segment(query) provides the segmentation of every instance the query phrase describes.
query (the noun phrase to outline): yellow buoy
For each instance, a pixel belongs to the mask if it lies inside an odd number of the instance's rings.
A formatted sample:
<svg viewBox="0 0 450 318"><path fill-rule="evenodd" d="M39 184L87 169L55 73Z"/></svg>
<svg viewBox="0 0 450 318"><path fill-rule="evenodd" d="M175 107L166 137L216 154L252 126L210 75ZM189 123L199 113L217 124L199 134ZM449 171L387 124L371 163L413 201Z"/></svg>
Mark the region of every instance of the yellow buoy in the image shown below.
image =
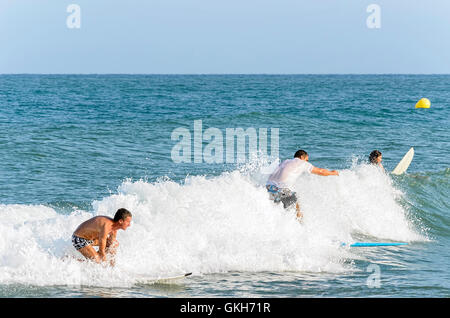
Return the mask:
<svg viewBox="0 0 450 318"><path fill-rule="evenodd" d="M430 108L431 103L429 99L425 98L420 99L417 103L416 102L415 108Z"/></svg>

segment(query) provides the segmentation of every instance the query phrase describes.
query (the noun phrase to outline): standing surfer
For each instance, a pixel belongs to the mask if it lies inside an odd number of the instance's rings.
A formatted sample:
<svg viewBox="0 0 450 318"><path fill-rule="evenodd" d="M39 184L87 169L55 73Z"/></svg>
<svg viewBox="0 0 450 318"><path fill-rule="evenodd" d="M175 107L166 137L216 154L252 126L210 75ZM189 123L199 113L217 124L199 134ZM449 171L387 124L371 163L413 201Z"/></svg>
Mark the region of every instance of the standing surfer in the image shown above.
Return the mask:
<svg viewBox="0 0 450 318"><path fill-rule="evenodd" d="M339 175L338 171L314 167L309 161L309 156L307 152L303 150L298 150L294 155L294 159L288 159L282 162L277 168L269 177L266 186L267 190L270 194L270 199L277 203L282 202L285 210L295 204L298 219L302 219L302 214L300 210L300 207L296 193L291 190L297 177L304 172L325 176L333 175L337 176Z"/></svg>

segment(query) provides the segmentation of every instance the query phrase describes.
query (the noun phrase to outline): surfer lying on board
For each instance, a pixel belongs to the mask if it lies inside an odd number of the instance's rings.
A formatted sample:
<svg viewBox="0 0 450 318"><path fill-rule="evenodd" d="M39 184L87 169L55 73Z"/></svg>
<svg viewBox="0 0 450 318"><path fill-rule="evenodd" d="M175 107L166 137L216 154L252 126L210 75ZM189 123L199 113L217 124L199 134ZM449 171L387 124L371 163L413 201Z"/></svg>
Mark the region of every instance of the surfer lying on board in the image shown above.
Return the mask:
<svg viewBox="0 0 450 318"><path fill-rule="evenodd" d="M298 150L294 155L294 159L288 159L282 162L277 168L269 177L266 186L267 190L270 194L270 199L277 203L282 202L285 210L295 204L298 219L302 219L302 215L296 194L296 193L290 190L297 177L304 172L320 175L322 176L339 175L338 171L314 167L309 161L309 156L307 152L303 150Z"/></svg>
<svg viewBox="0 0 450 318"><path fill-rule="evenodd" d="M106 261L106 256L114 256L118 245L116 238L117 230L121 229L126 230L130 225L132 218L132 214L127 210L123 208L117 210L113 219L106 216L96 216L82 223L75 231L72 236L72 242L75 249L88 259L93 260L98 263ZM114 266L114 257L110 261L111 266ZM99 246L98 253L92 246Z"/></svg>
<svg viewBox="0 0 450 318"><path fill-rule="evenodd" d="M381 165L382 158L382 154L381 152L377 150L374 150L370 153L369 158L370 163L378 166L382 168L383 172L384 170L384 168L382 164Z"/></svg>

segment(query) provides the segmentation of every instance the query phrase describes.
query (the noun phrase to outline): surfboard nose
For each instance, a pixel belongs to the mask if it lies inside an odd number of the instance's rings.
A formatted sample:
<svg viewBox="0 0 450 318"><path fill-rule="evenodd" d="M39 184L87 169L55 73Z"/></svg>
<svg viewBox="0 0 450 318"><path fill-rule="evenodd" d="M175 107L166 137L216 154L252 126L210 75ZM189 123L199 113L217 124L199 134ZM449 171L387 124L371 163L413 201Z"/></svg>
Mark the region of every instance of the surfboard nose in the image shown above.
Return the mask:
<svg viewBox="0 0 450 318"><path fill-rule="evenodd" d="M408 168L414 156L414 149L412 146L410 149L404 156L392 172L392 174L397 175L403 174Z"/></svg>

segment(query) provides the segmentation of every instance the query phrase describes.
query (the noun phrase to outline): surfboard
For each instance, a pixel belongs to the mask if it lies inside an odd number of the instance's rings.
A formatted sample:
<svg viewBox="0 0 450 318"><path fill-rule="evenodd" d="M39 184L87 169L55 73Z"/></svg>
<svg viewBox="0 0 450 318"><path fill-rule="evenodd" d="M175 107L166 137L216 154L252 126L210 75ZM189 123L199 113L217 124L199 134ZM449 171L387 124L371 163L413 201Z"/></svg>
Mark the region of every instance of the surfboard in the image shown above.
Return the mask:
<svg viewBox="0 0 450 318"><path fill-rule="evenodd" d="M175 284L179 283L189 276L193 274L191 273L184 273L186 274L174 276L158 278L142 276L138 278L138 283L143 284Z"/></svg>
<svg viewBox="0 0 450 318"><path fill-rule="evenodd" d="M387 246L395 246L408 245L408 243L400 242L356 242L349 245L351 247L368 247ZM348 244L346 243L342 243L342 246L346 246Z"/></svg>
<svg viewBox="0 0 450 318"><path fill-rule="evenodd" d="M392 174L397 175L403 174L408 168L413 158L414 154L414 149L412 146L409 150L400 161L392 172Z"/></svg>

